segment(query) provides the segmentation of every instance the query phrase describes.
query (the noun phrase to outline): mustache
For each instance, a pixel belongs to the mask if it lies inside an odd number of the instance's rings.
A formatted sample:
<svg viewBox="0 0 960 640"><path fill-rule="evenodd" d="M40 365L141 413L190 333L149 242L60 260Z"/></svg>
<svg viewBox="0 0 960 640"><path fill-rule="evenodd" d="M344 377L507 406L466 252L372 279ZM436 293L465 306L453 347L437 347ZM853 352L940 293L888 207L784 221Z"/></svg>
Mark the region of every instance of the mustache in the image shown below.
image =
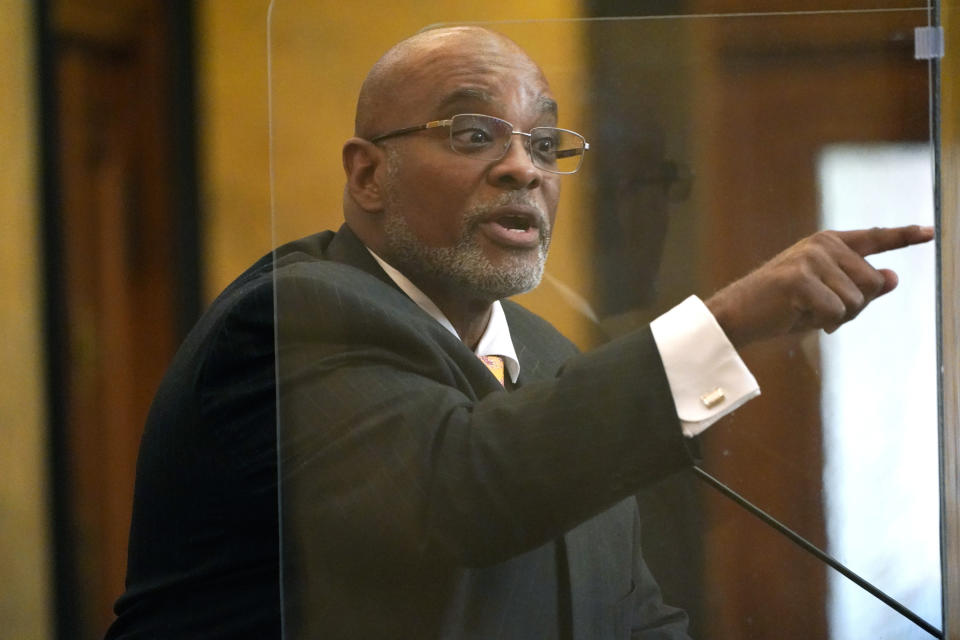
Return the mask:
<svg viewBox="0 0 960 640"><path fill-rule="evenodd" d="M549 217L541 204L528 193L518 192L506 192L487 202L481 203L470 208L465 215L465 221L470 227L478 224L496 209L506 206L521 206L529 208L535 212L537 227L542 235L550 235L551 229Z"/></svg>

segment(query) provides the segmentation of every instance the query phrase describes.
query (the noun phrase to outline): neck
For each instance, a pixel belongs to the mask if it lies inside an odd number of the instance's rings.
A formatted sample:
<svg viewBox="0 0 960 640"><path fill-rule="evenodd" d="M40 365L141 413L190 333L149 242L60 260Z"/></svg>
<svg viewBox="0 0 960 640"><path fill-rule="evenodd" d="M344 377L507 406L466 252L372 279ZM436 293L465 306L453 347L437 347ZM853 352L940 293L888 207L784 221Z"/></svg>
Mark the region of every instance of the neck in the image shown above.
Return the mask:
<svg viewBox="0 0 960 640"><path fill-rule="evenodd" d="M462 291L452 289L448 286L432 286L428 283L414 282L418 287L433 301L450 322L465 345L474 350L487 327L492 311L492 301L483 299L464 297Z"/></svg>
<svg viewBox="0 0 960 640"><path fill-rule="evenodd" d="M440 311L450 323L463 343L471 349L475 349L488 324L492 311L493 300L472 296L465 296L463 288L432 278L405 274L382 258L376 249L369 249L389 274L396 273L390 277L395 279L399 276L407 279L423 293Z"/></svg>

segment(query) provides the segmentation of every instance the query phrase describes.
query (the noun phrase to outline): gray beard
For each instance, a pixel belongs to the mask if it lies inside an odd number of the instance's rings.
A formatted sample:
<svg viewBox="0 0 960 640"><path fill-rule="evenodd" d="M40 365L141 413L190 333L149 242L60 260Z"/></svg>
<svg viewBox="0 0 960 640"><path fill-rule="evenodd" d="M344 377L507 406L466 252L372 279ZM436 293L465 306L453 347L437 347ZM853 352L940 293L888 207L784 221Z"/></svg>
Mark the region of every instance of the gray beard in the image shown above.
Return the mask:
<svg viewBox="0 0 960 640"><path fill-rule="evenodd" d="M520 200L513 193L507 193L495 202L476 207L465 215L461 236L455 245L450 247L426 247L410 228L405 218L395 205L386 207L384 225L386 236L387 262L414 281L423 278L441 281L481 299L493 301L528 291L536 287L542 278L550 240L550 229L541 223L541 238L536 257L532 259L529 250L519 251L501 266L494 266L486 257L478 240L479 222L491 209Z"/></svg>

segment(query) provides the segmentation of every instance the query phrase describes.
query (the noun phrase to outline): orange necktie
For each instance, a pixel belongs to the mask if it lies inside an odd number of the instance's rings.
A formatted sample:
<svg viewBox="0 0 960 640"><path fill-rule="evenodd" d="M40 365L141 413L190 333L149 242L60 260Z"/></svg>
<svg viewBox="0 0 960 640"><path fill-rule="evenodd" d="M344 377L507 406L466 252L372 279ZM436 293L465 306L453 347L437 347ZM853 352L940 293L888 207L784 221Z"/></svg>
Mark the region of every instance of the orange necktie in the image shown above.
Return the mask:
<svg viewBox="0 0 960 640"><path fill-rule="evenodd" d="M503 386L505 386L505 367L503 358L501 356L493 355L489 355L485 356L477 356L487 367L500 383Z"/></svg>

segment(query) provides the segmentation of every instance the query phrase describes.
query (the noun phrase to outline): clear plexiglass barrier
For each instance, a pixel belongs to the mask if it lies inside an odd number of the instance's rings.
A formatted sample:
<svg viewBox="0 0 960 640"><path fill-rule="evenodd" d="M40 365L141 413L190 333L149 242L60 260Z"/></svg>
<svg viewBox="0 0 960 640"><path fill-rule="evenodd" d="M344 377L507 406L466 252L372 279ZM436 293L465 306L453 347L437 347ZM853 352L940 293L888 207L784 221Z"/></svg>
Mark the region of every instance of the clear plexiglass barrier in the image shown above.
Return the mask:
<svg viewBox="0 0 960 640"><path fill-rule="evenodd" d="M659 463L658 444L637 438L636 470L601 481L610 421L616 421L621 387L634 386L639 403L652 395L650 379L614 379L583 408L560 409L576 392L552 380L567 356L540 353L549 341L531 318L507 310L521 375L505 392L476 385L462 342L394 287L355 234L343 230L289 244L275 253L284 634L289 638L384 634L390 637L627 637L655 600L647 574L631 573L643 558L668 603L687 611L691 637L738 640L748 638L910 639L942 636L935 243L869 256L870 263L897 271L900 285L838 331L797 333L748 345L740 353L762 393L687 443L699 471ZM549 258L540 287L512 299L547 320L583 351L629 349L650 322L693 294L703 299L817 230L935 224L931 69L915 37L933 18L923 2L854 11L810 10L759 14L697 14L695 3L665 3L680 15L610 18L593 3L571 3L565 19L519 20L504 2L472 15L442 8L444 3L398 3L373 15L308 0L273 0L269 18L274 229L278 246L343 224L343 143L353 135L357 92L369 68L392 44L428 25L475 23L509 36L540 65L559 107L557 126L581 133L589 145L579 173L549 179L562 187ZM445 204L441 195L476 188L456 160L435 164L418 187L424 202ZM382 156L392 161L448 134L425 130ZM642 409L623 418L636 433L662 433ZM632 512L635 493L642 528L642 556L626 553L641 535L621 514ZM604 380L609 374L588 358L569 365ZM624 566L598 576L598 566L621 554ZM410 79L430 92L427 67ZM749 510L752 505L780 524L773 526ZM385 195L385 211L406 196ZM390 107L404 111L405 88ZM502 104L493 99L490 115L503 116ZM706 476L750 504L741 505ZM478 162L478 177L497 160ZM593 463L597 473L573 478Z"/></svg>

